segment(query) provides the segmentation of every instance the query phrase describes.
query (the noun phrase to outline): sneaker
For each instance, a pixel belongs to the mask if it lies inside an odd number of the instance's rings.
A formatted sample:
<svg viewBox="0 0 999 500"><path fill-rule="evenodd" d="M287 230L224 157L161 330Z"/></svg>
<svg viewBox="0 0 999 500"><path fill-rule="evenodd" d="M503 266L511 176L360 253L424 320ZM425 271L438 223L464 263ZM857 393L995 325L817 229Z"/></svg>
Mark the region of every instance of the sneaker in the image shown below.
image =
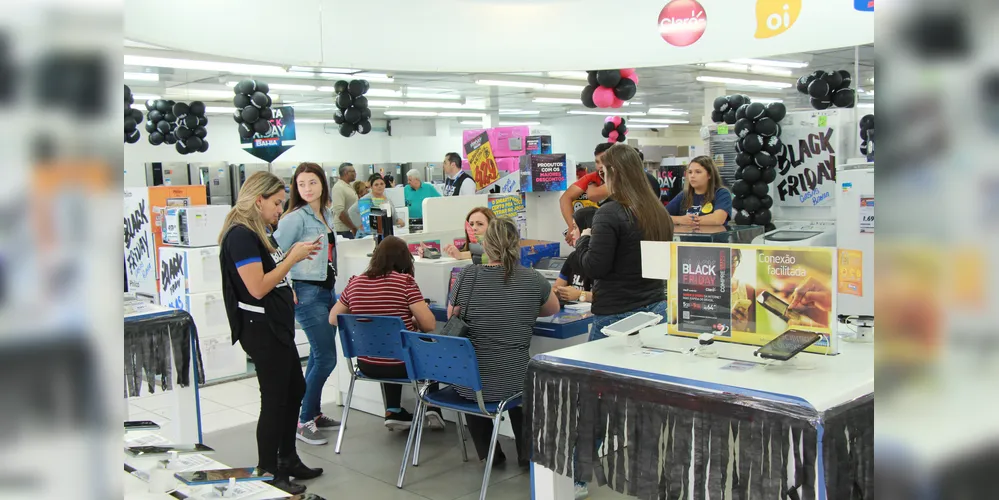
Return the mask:
<svg viewBox="0 0 999 500"><path fill-rule="evenodd" d="M328 443L328 440L321 435L314 420L304 423L299 423L296 435L298 439L308 444L315 445L324 445Z"/></svg>
<svg viewBox="0 0 999 500"><path fill-rule="evenodd" d="M316 426L320 429L327 429L338 428L341 424L341 422L335 419L324 414L319 414L315 420Z"/></svg>
<svg viewBox="0 0 999 500"><path fill-rule="evenodd" d="M574 488L574 500L583 500L587 499L589 495L588 491L588 487L586 483L575 483Z"/></svg>
<svg viewBox="0 0 999 500"><path fill-rule="evenodd" d="M446 425L439 408L430 408L426 411L425 418L425 424L429 429L436 430L441 430L446 428Z"/></svg>
<svg viewBox="0 0 999 500"><path fill-rule="evenodd" d="M400 412L387 412L385 418L385 426L390 430L407 430L412 427L413 415L404 409Z"/></svg>

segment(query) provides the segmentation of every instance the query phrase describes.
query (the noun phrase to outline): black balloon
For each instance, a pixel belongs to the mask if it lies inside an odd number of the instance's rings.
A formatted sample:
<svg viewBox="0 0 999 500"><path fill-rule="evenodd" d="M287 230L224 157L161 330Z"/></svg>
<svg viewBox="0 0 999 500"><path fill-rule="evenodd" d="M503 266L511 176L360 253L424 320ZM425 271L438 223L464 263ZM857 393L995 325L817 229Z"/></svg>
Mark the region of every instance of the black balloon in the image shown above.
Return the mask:
<svg viewBox="0 0 999 500"><path fill-rule="evenodd" d="M831 104L831 101L827 99L819 99L812 97L814 98L810 98L810 103L813 108L819 110L823 110L829 108Z"/></svg>
<svg viewBox="0 0 999 500"><path fill-rule="evenodd" d="M740 94L736 94L728 96L729 107L738 110L738 108L745 104L749 103L746 98L746 97Z"/></svg>
<svg viewBox="0 0 999 500"><path fill-rule="evenodd" d="M743 198L743 202L744 210L751 213L759 209L761 204L760 200L757 196L753 195L748 195Z"/></svg>
<svg viewBox="0 0 999 500"><path fill-rule="evenodd" d="M724 120L727 124L731 125L735 124L737 120L736 115L736 110L730 107L724 114Z"/></svg>
<svg viewBox="0 0 999 500"><path fill-rule="evenodd" d="M155 106L157 111L158 111L162 114L169 112L172 105L168 101L160 99L161 100L156 100L156 104Z"/></svg>
<svg viewBox="0 0 999 500"><path fill-rule="evenodd" d="M273 102L271 97L267 94L265 94L266 99L266 103L265 105L266 107L270 107L271 106Z"/></svg>
<svg viewBox="0 0 999 500"><path fill-rule="evenodd" d="M743 172L744 168L740 167L741 168L737 168L734 177L737 181L743 179Z"/></svg>
<svg viewBox="0 0 999 500"><path fill-rule="evenodd" d="M751 133L741 140L743 150L747 153L754 155L762 150L763 142L762 138L758 135L754 133Z"/></svg>
<svg viewBox="0 0 999 500"><path fill-rule="evenodd" d="M179 102L173 106L172 111L174 115L179 117L186 115L190 112L190 107L187 103Z"/></svg>
<svg viewBox="0 0 999 500"><path fill-rule="evenodd" d="M729 102L726 96L721 96L714 99L713 106L715 111L726 112L729 108Z"/></svg>
<svg viewBox="0 0 999 500"><path fill-rule="evenodd" d="M361 80L352 80L348 86L348 91L351 97L357 97L361 96L364 92L364 85Z"/></svg>
<svg viewBox="0 0 999 500"><path fill-rule="evenodd" d="M257 91L251 97L251 101L252 105L258 108L264 107L268 105L268 96L262 92Z"/></svg>
<svg viewBox="0 0 999 500"><path fill-rule="evenodd" d="M235 110L233 114L233 118L236 123L242 123L241 110L237 109L238 110Z"/></svg>
<svg viewBox="0 0 999 500"><path fill-rule="evenodd" d="M755 103L750 103L746 111L746 117L751 120L757 120L761 118L765 115L766 109L765 105L761 103L757 102Z"/></svg>
<svg viewBox="0 0 999 500"><path fill-rule="evenodd" d="M593 70L589 70L591 71L587 71L587 77L588 85L594 87L594 88L599 86L597 79L597 71Z"/></svg>
<svg viewBox="0 0 999 500"><path fill-rule="evenodd" d="M360 122L363 118L361 111L355 107L350 107L344 111L344 118L347 123L355 125Z"/></svg>
<svg viewBox="0 0 999 500"><path fill-rule="evenodd" d="M206 107L204 103L200 101L195 101L190 104L189 108L191 113L195 115L202 116L206 113Z"/></svg>
<svg viewBox="0 0 999 500"><path fill-rule="evenodd" d="M783 144L779 137L775 135L768 138L764 143L763 150L772 155L777 155L782 153Z"/></svg>
<svg viewBox="0 0 999 500"><path fill-rule="evenodd" d="M236 108L243 109L251 105L251 98L247 95L239 94L234 96L233 103Z"/></svg>
<svg viewBox="0 0 999 500"><path fill-rule="evenodd" d="M339 109L344 110L351 107L353 99L349 93L344 92L337 95L335 102L336 105Z"/></svg>
<svg viewBox="0 0 999 500"><path fill-rule="evenodd" d="M256 90L262 92L266 94L269 92L269 85L265 82L260 81L262 82L257 82L257 86Z"/></svg>
<svg viewBox="0 0 999 500"><path fill-rule="evenodd" d="M803 75L797 80L796 84L796 88L798 92L803 94L807 93L807 89L809 81L809 75Z"/></svg>
<svg viewBox="0 0 999 500"><path fill-rule="evenodd" d="M243 121L251 124L255 122L259 119L259 110L252 105L244 108L241 114Z"/></svg>
<svg viewBox="0 0 999 500"><path fill-rule="evenodd" d="M164 114L159 111L155 109L147 113L147 119L155 123L162 121Z"/></svg>
<svg viewBox="0 0 999 500"><path fill-rule="evenodd" d="M732 193L737 196L744 196L749 194L751 190L751 185L743 180L739 180L732 184Z"/></svg>
<svg viewBox="0 0 999 500"><path fill-rule="evenodd" d="M811 83L811 81L818 80L824 80L827 73L825 71L821 70L817 70L812 72L809 78L809 83Z"/></svg>
<svg viewBox="0 0 999 500"><path fill-rule="evenodd" d="M174 132L177 138L181 140L186 140L193 136L194 133L192 129L185 127L178 127Z"/></svg>
<svg viewBox="0 0 999 500"><path fill-rule="evenodd" d="M743 210L744 208L744 199L746 198L740 197L733 197L732 200L732 208L736 210Z"/></svg>
<svg viewBox="0 0 999 500"><path fill-rule="evenodd" d="M171 123L177 121L177 116L172 113L168 113L163 115L163 120L164 120Z"/></svg>
<svg viewBox="0 0 999 500"><path fill-rule="evenodd" d="M875 115L871 114L867 114L861 118L860 123L860 129L870 129L875 127Z"/></svg>
<svg viewBox="0 0 999 500"><path fill-rule="evenodd" d="M720 123L724 121L724 113L720 111L714 110L711 113L711 118L712 122L716 123Z"/></svg>
<svg viewBox="0 0 999 500"><path fill-rule="evenodd" d="M343 111L339 110L334 111L333 118L334 122L339 125L340 124L344 123L345 119L344 116Z"/></svg>
<svg viewBox="0 0 999 500"><path fill-rule="evenodd" d="M143 116L141 111L137 109L131 109L129 115L130 113L131 118L137 123L139 123L143 121Z"/></svg>
<svg viewBox="0 0 999 500"><path fill-rule="evenodd" d="M202 140L196 136L192 136L186 140L185 145L188 148L189 152L197 151L202 146Z"/></svg>
<svg viewBox="0 0 999 500"><path fill-rule="evenodd" d="M867 155L869 151L869 143L866 141L862 141L860 145L860 151L863 155Z"/></svg>
<svg viewBox="0 0 999 500"><path fill-rule="evenodd" d="M203 127L199 127L195 129L194 130L194 136L200 139L204 139L207 135L207 129Z"/></svg>
<svg viewBox="0 0 999 500"><path fill-rule="evenodd" d="M137 129L137 122L130 117L126 117L124 121L124 131L126 134L130 134Z"/></svg>
<svg viewBox="0 0 999 500"><path fill-rule="evenodd" d="M165 136L164 142L170 145L176 144L178 140L175 133L171 132Z"/></svg>
<svg viewBox="0 0 999 500"><path fill-rule="evenodd" d="M747 118L739 118L736 122L734 128L735 133L739 138L743 138L747 135L755 131L752 121Z"/></svg>
<svg viewBox="0 0 999 500"><path fill-rule="evenodd" d="M159 121L156 126L157 131L162 134L166 134L171 131L171 127L169 122L165 121Z"/></svg>
<svg viewBox="0 0 999 500"><path fill-rule="evenodd" d="M209 149L209 143L207 140L203 140L201 146L198 150L198 152L204 153L205 152Z"/></svg>
<svg viewBox="0 0 999 500"><path fill-rule="evenodd" d="M367 108L361 111L364 118L364 120L370 120L372 113L370 109L371 108Z"/></svg>
<svg viewBox="0 0 999 500"><path fill-rule="evenodd" d="M273 118L273 113L272 108L268 107L265 107L260 109L260 113L259 118L265 120L269 120Z"/></svg>
<svg viewBox="0 0 999 500"><path fill-rule="evenodd" d="M198 127L200 123L199 117L192 114L189 114L182 122L185 127L192 129Z"/></svg>
<svg viewBox="0 0 999 500"><path fill-rule="evenodd" d="M825 79L816 79L811 82L808 87L808 94L813 98L823 98L827 96L830 91L830 87L828 83Z"/></svg>
<svg viewBox="0 0 999 500"><path fill-rule="evenodd" d="M776 167L771 167L763 170L762 176L762 180L767 184L772 183L776 179L777 175L777 171Z"/></svg>
<svg viewBox="0 0 999 500"><path fill-rule="evenodd" d="M139 141L141 136L140 132L137 129L125 134L125 142L130 144L134 144Z"/></svg>
<svg viewBox="0 0 999 500"><path fill-rule="evenodd" d="M766 105L766 116L776 122L780 122L786 115L786 106L781 102L772 102Z"/></svg>
<svg viewBox="0 0 999 500"><path fill-rule="evenodd" d="M627 101L633 98L637 92L637 86L634 81L628 78L622 78L618 84L614 88L614 93L617 98L622 100Z"/></svg>
<svg viewBox="0 0 999 500"><path fill-rule="evenodd" d="M758 181L752 185L752 193L758 197L766 196L768 193L768 186L764 181Z"/></svg>
<svg viewBox="0 0 999 500"><path fill-rule="evenodd" d="M239 124L238 129L239 133L242 138L251 138L255 133L253 125L245 122Z"/></svg>
<svg viewBox="0 0 999 500"><path fill-rule="evenodd" d="M370 122L366 119L365 119L358 123L356 127L358 132L363 135L368 134L371 130L371 126Z"/></svg>
<svg viewBox="0 0 999 500"><path fill-rule="evenodd" d="M842 81L840 88L845 88L850 87L852 81L851 74L846 70L839 70L838 72Z"/></svg>
<svg viewBox="0 0 999 500"><path fill-rule="evenodd" d="M619 137L622 137L626 135L628 131L626 124L622 121L621 125L617 127L616 131L617 130L619 134ZM624 141L620 141L618 142L622 142Z"/></svg>
<svg viewBox="0 0 999 500"><path fill-rule="evenodd" d="M254 80L247 79L241 81L235 86L234 91L239 94L245 94L249 95L256 91L256 84Z"/></svg>
<svg viewBox="0 0 999 500"><path fill-rule="evenodd" d="M353 135L356 131L355 125L345 122L339 126L339 133L344 137L349 137Z"/></svg>
<svg viewBox="0 0 999 500"><path fill-rule="evenodd" d="M157 122L153 122L152 120L147 120L145 123L145 129L147 133L151 133L157 130Z"/></svg>
<svg viewBox="0 0 999 500"><path fill-rule="evenodd" d="M765 116L758 119L755 124L755 131L760 135L767 138L775 136L777 132L777 123L768 117Z"/></svg>
<svg viewBox="0 0 999 500"><path fill-rule="evenodd" d="M757 166L764 169L772 167L776 165L777 163L776 157L764 151L760 151L754 155L754 161Z"/></svg>
<svg viewBox="0 0 999 500"><path fill-rule="evenodd" d="M760 198L761 204L761 208L766 209L770 209L773 205L773 200L771 196L768 195Z"/></svg>
<svg viewBox="0 0 999 500"><path fill-rule="evenodd" d="M163 143L164 139L164 135L157 131L149 134L148 139L149 143L155 146Z"/></svg>
<svg viewBox="0 0 999 500"><path fill-rule="evenodd" d="M834 92L831 99L832 102L835 106L843 108L850 108L854 107L856 97L855 90L850 88L842 88Z"/></svg>
<svg viewBox="0 0 999 500"><path fill-rule="evenodd" d="M355 98L353 102L353 107L360 111L368 108L368 98L362 95Z"/></svg>
<svg viewBox="0 0 999 500"><path fill-rule="evenodd" d="M743 168L743 175L742 179L748 183L754 183L758 181L762 178L762 173L761 169L755 166L750 165Z"/></svg>
<svg viewBox="0 0 999 500"><path fill-rule="evenodd" d="M271 131L271 125L269 121L261 119L256 121L253 125L254 131L258 134L264 135Z"/></svg>
<svg viewBox="0 0 999 500"><path fill-rule="evenodd" d="M347 91L349 87L349 83L344 80L338 80L334 85L334 93L339 94L343 93Z"/></svg>
<svg viewBox="0 0 999 500"><path fill-rule="evenodd" d="M151 111L155 109L156 107L155 103L156 101L152 99L148 99L150 100L145 101L145 106L147 110L147 111Z"/></svg>
<svg viewBox="0 0 999 500"><path fill-rule="evenodd" d="M620 70L599 70L596 75L597 83L601 86L612 88L612 89L616 87L622 79Z"/></svg>
<svg viewBox="0 0 999 500"><path fill-rule="evenodd" d="M737 119L740 119L747 118L747 112L749 104L744 104L740 106L737 109L736 113Z"/></svg>
<svg viewBox="0 0 999 500"><path fill-rule="evenodd" d="M771 222L772 215L769 209L764 208L753 214L753 223L759 225L765 225Z"/></svg>
<svg viewBox="0 0 999 500"><path fill-rule="evenodd" d="M841 88L843 82L842 75L837 71L833 71L826 74L825 80L828 84L831 90L835 90Z"/></svg>
<svg viewBox="0 0 999 500"><path fill-rule="evenodd" d="M190 152L187 148L186 144L182 141L178 141L175 145L175 148L177 152L183 155L185 155L189 153Z"/></svg>
<svg viewBox="0 0 999 500"><path fill-rule="evenodd" d="M587 85L582 91L580 95L580 98L583 105L588 108L597 108L597 107L593 100L593 94L595 90L596 86L591 86Z"/></svg>
<svg viewBox="0 0 999 500"><path fill-rule="evenodd" d="M752 218L746 211L740 211L736 214L734 219L737 225L748 225L752 222Z"/></svg>
<svg viewBox="0 0 999 500"><path fill-rule="evenodd" d="M742 153L738 153L736 157L736 162L738 166L743 167L749 166L754 164L753 155L744 152Z"/></svg>

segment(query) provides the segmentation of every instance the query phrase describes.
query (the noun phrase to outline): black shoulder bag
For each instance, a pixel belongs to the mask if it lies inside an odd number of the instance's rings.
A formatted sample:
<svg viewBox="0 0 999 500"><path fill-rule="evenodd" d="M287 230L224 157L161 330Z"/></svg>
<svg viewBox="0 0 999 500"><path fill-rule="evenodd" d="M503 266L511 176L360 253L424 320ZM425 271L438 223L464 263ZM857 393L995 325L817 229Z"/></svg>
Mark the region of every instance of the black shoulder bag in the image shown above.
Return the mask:
<svg viewBox="0 0 999 500"><path fill-rule="evenodd" d="M460 305L459 313L450 317L441 331L441 335L456 337L467 337L470 329L469 325L465 320L470 302L473 295L479 271L479 266L474 265L473 283L468 298L464 305Z"/></svg>

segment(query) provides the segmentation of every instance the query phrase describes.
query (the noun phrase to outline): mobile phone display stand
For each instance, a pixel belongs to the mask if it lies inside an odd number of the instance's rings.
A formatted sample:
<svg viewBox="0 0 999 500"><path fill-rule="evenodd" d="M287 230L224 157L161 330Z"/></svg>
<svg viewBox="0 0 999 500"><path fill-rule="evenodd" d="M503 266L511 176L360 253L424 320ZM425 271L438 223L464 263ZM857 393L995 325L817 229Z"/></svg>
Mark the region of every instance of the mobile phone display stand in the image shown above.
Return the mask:
<svg viewBox="0 0 999 500"><path fill-rule="evenodd" d="M233 496L235 487L237 482L235 478L229 478L229 482L227 484L223 484L214 486L214 490L215 494L219 497L226 498L230 498Z"/></svg>
<svg viewBox="0 0 999 500"><path fill-rule="evenodd" d="M778 371L809 370L815 369L815 364L806 359L798 356L794 356L786 361L762 358L765 369Z"/></svg>
<svg viewBox="0 0 999 500"><path fill-rule="evenodd" d="M707 345L700 345L694 349L693 353L695 356L707 358L717 358L719 354L716 347L712 343Z"/></svg>
<svg viewBox="0 0 999 500"><path fill-rule="evenodd" d="M842 340L847 342L862 343L870 343L874 341L874 320L873 316L848 316L843 321L847 333L841 336Z"/></svg>

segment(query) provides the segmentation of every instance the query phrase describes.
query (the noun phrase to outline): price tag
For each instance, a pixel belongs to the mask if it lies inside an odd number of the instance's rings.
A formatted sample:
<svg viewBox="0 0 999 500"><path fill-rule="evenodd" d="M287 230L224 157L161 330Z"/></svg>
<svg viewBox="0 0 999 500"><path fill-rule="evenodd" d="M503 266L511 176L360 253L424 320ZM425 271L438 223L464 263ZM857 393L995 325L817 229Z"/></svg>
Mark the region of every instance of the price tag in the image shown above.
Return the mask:
<svg viewBox="0 0 999 500"><path fill-rule="evenodd" d="M873 195L862 195L860 199L859 224L861 233L874 233L875 221L875 204Z"/></svg>
<svg viewBox="0 0 999 500"><path fill-rule="evenodd" d="M729 132L729 128L727 124L723 124L725 125L718 125L717 130L717 134L720 135L727 135Z"/></svg>
<svg viewBox="0 0 999 500"><path fill-rule="evenodd" d="M819 127L823 127L827 126L828 118L828 117L824 115L818 117L818 125Z"/></svg>

